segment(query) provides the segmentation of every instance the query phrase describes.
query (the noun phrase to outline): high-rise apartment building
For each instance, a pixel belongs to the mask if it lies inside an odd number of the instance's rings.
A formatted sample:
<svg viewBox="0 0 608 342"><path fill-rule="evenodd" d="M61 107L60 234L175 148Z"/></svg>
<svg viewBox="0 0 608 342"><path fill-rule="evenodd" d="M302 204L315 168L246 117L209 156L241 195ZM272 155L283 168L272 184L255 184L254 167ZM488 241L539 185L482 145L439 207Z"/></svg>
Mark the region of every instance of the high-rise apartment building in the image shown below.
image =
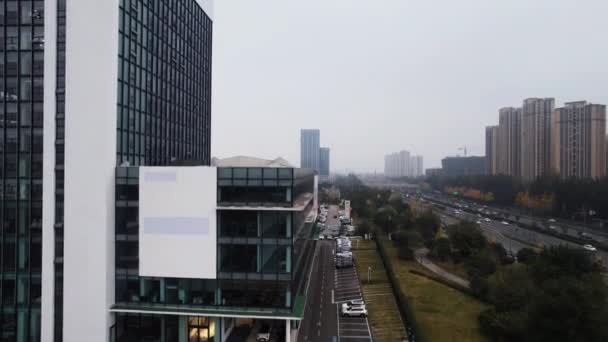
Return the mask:
<svg viewBox="0 0 608 342"><path fill-rule="evenodd" d="M412 166L412 161L411 156L409 151L407 151L403 150L398 153L398 163L399 167L398 172L398 176L407 177L411 176Z"/></svg>
<svg viewBox="0 0 608 342"><path fill-rule="evenodd" d="M423 175L423 157L421 156L412 156L410 159L410 169L408 173L409 178L410 177L418 177Z"/></svg>
<svg viewBox="0 0 608 342"><path fill-rule="evenodd" d="M0 338L5 341L109 341L120 320L114 311L116 278L115 251L122 253L124 245L115 237L115 168L119 165L167 165L176 160L195 160L207 166L210 162L211 61L212 16L210 0L160 0L154 1L38 0L38 1L0 1L1 98L3 134L0 140L3 190L0 202L2 206ZM128 269L126 274L129 287L147 286ZM145 316L141 308L132 311L136 321Z"/></svg>
<svg viewBox="0 0 608 342"><path fill-rule="evenodd" d="M556 101L552 98L529 98L523 101L521 127L521 176L524 180L531 181L547 172L550 167L551 143L550 137L551 127L551 117Z"/></svg>
<svg viewBox="0 0 608 342"><path fill-rule="evenodd" d="M485 149L486 153L485 158L486 158L485 162L486 174L489 175L494 175L498 174L498 126L487 126L486 129L485 136L486 140L485 145Z"/></svg>
<svg viewBox="0 0 608 342"><path fill-rule="evenodd" d="M562 178L592 178L597 179L606 175L606 106L580 101L565 103L564 107L555 109L552 119L552 130L551 135L552 143L551 166Z"/></svg>
<svg viewBox="0 0 608 342"><path fill-rule="evenodd" d="M520 175L521 147L521 124L522 112L521 108L508 107L499 109L498 142L498 168L497 173L516 177Z"/></svg>
<svg viewBox="0 0 608 342"><path fill-rule="evenodd" d="M423 175L423 160L422 156L412 156L409 151L402 150L402 151L389 154L385 156L384 173L386 177L417 177Z"/></svg>
<svg viewBox="0 0 608 342"><path fill-rule="evenodd" d="M326 147L322 147L321 149L320 147L320 176L322 179L326 179L329 177L330 171L330 148Z"/></svg>
<svg viewBox="0 0 608 342"><path fill-rule="evenodd" d="M317 172L320 171L320 129L301 129L300 154L300 168L306 168L316 170Z"/></svg>

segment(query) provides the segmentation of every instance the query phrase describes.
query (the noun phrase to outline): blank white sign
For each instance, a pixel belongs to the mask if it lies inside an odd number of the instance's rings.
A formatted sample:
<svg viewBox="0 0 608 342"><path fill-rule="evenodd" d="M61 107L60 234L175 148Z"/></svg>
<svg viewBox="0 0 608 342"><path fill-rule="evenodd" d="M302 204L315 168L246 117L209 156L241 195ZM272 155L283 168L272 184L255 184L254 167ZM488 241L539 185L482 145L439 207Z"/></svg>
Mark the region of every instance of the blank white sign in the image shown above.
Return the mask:
<svg viewBox="0 0 608 342"><path fill-rule="evenodd" d="M216 236L217 172L215 167L198 166L196 167L139 167L139 276L158 277L216 279Z"/></svg>

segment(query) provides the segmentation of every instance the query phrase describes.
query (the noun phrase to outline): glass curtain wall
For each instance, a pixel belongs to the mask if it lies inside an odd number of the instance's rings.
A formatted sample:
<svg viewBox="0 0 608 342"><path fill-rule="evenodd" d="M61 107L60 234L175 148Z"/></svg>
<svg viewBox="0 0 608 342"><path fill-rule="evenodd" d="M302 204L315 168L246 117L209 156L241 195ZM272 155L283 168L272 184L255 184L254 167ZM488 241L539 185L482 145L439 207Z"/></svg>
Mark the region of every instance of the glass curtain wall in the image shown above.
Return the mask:
<svg viewBox="0 0 608 342"><path fill-rule="evenodd" d="M7 1L0 1L0 208L1 221L0 243L2 252L0 266L0 339L4 341L40 341L40 313L41 291L42 220L43 83L44 1Z"/></svg>

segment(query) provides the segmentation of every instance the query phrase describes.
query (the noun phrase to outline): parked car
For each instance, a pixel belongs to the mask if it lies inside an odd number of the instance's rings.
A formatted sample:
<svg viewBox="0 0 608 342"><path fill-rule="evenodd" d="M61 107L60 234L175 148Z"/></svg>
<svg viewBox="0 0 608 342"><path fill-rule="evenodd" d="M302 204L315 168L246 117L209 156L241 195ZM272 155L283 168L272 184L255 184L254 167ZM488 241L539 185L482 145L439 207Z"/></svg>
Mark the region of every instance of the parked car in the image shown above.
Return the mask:
<svg viewBox="0 0 608 342"><path fill-rule="evenodd" d="M256 336L256 341L261 342L266 342L270 341L271 331L272 330L271 326L267 325L268 324L263 324Z"/></svg>
<svg viewBox="0 0 608 342"><path fill-rule="evenodd" d="M491 222L491 219L487 218L485 218L484 221L487 222Z"/></svg>
<svg viewBox="0 0 608 342"><path fill-rule="evenodd" d="M501 224L505 225L509 225L510 224L506 221L502 221Z"/></svg>
<svg viewBox="0 0 608 342"><path fill-rule="evenodd" d="M354 307L349 309L349 308L343 306L342 309L342 316L345 317L366 317L368 313L365 307Z"/></svg>
<svg viewBox="0 0 608 342"><path fill-rule="evenodd" d="M549 221L548 222L554 223L557 221L555 219L551 218L547 220Z"/></svg>

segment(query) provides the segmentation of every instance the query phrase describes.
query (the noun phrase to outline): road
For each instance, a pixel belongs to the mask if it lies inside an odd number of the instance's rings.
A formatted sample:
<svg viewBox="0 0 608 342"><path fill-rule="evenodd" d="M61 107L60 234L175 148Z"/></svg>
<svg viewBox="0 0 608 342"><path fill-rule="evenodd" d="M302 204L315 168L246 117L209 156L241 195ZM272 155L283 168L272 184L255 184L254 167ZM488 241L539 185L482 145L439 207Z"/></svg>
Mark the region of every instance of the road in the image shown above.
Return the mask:
<svg viewBox="0 0 608 342"><path fill-rule="evenodd" d="M332 341L333 337L338 335L338 326L336 305L332 303L332 292L334 288L335 273L333 248L335 244L333 240L319 240L316 247L312 271L307 296L307 300L303 319L301 323L298 338L298 342L323 341ZM327 220L327 224L339 224L339 219L334 218L338 213L338 206L330 206Z"/></svg>
<svg viewBox="0 0 608 342"><path fill-rule="evenodd" d="M316 247L304 315L298 335L298 342L332 342L334 338L344 341L371 341L371 336L368 319L364 318L348 318L338 317L338 309L341 303L354 299L361 299L361 291L358 278L354 268L336 270L334 261L335 249L335 240L318 240ZM327 225L340 225L337 206L331 205L328 210Z"/></svg>
<svg viewBox="0 0 608 342"><path fill-rule="evenodd" d="M474 222L481 220L480 227L488 239L501 243L505 249L513 254L525 247L538 247L564 245L574 248L582 248L582 245L574 243L549 235L523 228L514 224L505 225L498 221L493 220L488 223L478 216L467 212L460 212L460 214L455 214L453 209L447 209L445 210L438 210L442 215L442 220L447 224L453 223L457 220L468 220ZM603 261L603 265L608 265L608 253L603 251L598 251L594 254Z"/></svg>

